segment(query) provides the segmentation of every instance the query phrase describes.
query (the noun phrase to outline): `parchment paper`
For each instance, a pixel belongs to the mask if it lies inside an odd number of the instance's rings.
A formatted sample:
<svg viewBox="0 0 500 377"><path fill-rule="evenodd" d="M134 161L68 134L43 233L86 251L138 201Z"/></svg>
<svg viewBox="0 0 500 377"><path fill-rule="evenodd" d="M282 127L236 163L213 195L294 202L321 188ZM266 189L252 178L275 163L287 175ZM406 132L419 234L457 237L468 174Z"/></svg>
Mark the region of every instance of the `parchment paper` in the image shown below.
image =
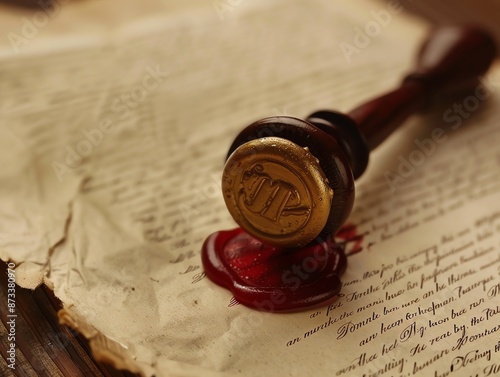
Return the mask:
<svg viewBox="0 0 500 377"><path fill-rule="evenodd" d="M350 259L337 307L321 307L294 314L261 313L237 304L229 292L204 279L199 252L204 238L216 230L235 227L224 206L220 191L220 176L226 150L239 129L261 117L280 114L302 117L317 109L330 108L347 111L367 99L393 87L410 67L416 50L429 27L414 20L393 4L368 1L332 2L318 1L284 2L215 1L202 6L195 2L185 9L163 1L129 9L115 2L78 2L67 4L17 52L8 41L4 47L0 74L1 142L0 203L1 259L16 262L18 283L29 288L46 282L65 305L60 319L89 337L96 357L145 375L168 376L204 375L278 376L385 375L443 375L465 358L486 354L459 367L467 372L492 370L498 327L496 313L499 254L498 102L498 67L482 80L490 101L459 99L477 108L460 117L450 108L415 117L372 155L367 174L357 183L357 202L350 220L364 241L343 240ZM438 127L444 135L437 141L431 137ZM21 34L23 20L10 29ZM484 319L471 325L473 316ZM412 161L405 171L403 160Z"/></svg>

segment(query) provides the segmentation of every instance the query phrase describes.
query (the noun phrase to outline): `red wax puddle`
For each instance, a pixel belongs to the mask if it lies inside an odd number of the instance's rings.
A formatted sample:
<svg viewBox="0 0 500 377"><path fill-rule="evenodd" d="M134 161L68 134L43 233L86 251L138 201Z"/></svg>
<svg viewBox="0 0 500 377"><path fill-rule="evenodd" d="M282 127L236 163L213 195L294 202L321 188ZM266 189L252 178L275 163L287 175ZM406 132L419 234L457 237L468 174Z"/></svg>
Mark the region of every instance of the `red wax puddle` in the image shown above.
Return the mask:
<svg viewBox="0 0 500 377"><path fill-rule="evenodd" d="M237 301L247 306L266 311L288 311L309 307L333 298L337 295L341 287L340 275L345 271L347 261L342 249L332 239L319 244L301 248L287 249L269 246L254 238L241 229L237 228L229 231L221 231L214 233L207 238L203 245L202 252L202 261L206 275L215 283L230 290L233 294Z"/></svg>

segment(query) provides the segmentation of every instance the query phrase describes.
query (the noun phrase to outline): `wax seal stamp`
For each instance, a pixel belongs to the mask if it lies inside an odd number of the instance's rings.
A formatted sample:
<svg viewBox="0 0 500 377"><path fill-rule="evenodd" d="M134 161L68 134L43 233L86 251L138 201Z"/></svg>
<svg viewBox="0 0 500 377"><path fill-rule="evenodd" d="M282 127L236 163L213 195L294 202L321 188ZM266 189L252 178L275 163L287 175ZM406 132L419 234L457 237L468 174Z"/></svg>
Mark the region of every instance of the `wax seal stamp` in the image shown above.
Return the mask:
<svg viewBox="0 0 500 377"><path fill-rule="evenodd" d="M317 111L304 120L285 116L265 118L243 129L230 147L223 175L223 193L229 211L237 223L249 233L259 239L272 245L282 247L296 247L323 240L338 231L350 213L354 198L354 182L367 168L369 153L381 143L411 115L429 107L437 97L446 98L452 93L462 92L477 85L478 77L486 71L496 54L495 41L481 29L470 27L450 27L437 30L425 41L419 53L415 70L404 78L396 89L362 105L346 114L330 110ZM309 153L303 153L304 147Z"/></svg>
<svg viewBox="0 0 500 377"><path fill-rule="evenodd" d="M405 77L397 88L356 108L347 114L329 110L317 111L304 120L281 116L262 119L243 129L236 137L229 149L222 179L223 194L228 210L241 228L229 231L216 232L207 238L202 249L202 261L207 277L230 290L239 302L261 310L278 311L302 308L335 298L342 285L339 278L345 269L347 260L339 245L335 244L334 237L349 216L354 202L354 180L361 176L368 165L369 153L381 143L411 115L426 109L438 99L450 99L450 93L466 93L477 86L478 80L486 71L497 54L495 42L485 31L474 27L450 27L437 30L422 44L414 71Z"/></svg>

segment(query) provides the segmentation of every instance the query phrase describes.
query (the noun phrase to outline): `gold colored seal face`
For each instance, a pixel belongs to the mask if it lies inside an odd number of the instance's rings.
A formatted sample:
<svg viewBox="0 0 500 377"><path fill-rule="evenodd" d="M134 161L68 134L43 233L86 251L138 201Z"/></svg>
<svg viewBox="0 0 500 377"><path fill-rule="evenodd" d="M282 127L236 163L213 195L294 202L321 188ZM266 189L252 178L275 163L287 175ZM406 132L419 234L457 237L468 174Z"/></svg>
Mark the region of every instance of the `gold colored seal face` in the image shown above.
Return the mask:
<svg viewBox="0 0 500 377"><path fill-rule="evenodd" d="M276 137L267 137L248 142L237 148L228 159L225 166L222 181L223 195L228 209L235 221L250 234L259 239L272 245L286 247L296 247L305 245L318 236L326 224L329 215L333 192L317 160L307 149L285 139Z"/></svg>

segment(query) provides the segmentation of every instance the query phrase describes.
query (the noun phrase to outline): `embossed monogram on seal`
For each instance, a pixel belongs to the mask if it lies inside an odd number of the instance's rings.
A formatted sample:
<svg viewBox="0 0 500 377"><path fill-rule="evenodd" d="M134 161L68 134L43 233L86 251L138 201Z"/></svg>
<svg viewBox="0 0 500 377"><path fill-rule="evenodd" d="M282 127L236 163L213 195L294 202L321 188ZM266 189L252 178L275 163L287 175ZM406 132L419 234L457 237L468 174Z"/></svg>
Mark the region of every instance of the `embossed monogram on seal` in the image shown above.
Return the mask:
<svg viewBox="0 0 500 377"><path fill-rule="evenodd" d="M298 246L306 243L312 233L321 231L327 220L333 192L325 182L326 180L317 160L305 149L287 140L275 137L255 140L245 144L229 157L224 171L222 183L223 193L228 208L235 221L258 239L276 246Z"/></svg>
<svg viewBox="0 0 500 377"><path fill-rule="evenodd" d="M275 161L270 160L266 161L260 161L252 165L249 170L245 171L242 176L238 198L238 206L247 213L247 217L254 217L255 227L264 230L269 227L279 227L275 230L284 234L297 231L308 219L310 214L311 198L306 186L300 181L300 177L287 177L288 181L283 180L281 170L288 169ZM296 178L301 186L289 182L290 178Z"/></svg>

